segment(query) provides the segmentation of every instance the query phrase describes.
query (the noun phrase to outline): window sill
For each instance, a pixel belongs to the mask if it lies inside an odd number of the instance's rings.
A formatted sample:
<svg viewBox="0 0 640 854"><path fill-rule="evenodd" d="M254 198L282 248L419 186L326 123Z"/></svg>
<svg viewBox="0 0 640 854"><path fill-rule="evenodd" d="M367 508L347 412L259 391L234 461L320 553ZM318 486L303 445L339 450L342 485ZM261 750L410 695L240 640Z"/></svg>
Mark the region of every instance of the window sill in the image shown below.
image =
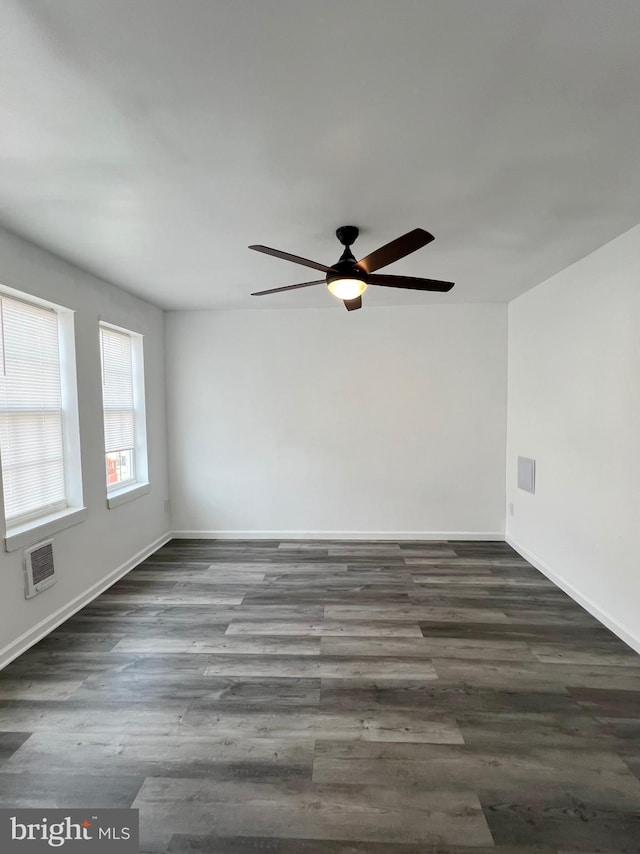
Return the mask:
<svg viewBox="0 0 640 854"><path fill-rule="evenodd" d="M86 507L79 508L67 508L56 513L7 530L5 538L5 550L9 552L27 547L62 530L73 526L87 519L88 512Z"/></svg>
<svg viewBox="0 0 640 854"><path fill-rule="evenodd" d="M136 483L126 487L121 490L112 492L107 495L107 505L109 509L113 509L121 505L136 499L150 492L150 483Z"/></svg>

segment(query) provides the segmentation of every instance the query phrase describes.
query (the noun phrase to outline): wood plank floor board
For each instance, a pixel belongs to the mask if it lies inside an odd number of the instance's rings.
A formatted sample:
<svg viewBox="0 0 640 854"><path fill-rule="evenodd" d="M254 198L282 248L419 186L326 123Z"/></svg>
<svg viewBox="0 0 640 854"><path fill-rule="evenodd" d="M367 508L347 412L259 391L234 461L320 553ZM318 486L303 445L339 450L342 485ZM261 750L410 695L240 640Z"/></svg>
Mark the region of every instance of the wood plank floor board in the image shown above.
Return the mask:
<svg viewBox="0 0 640 854"><path fill-rule="evenodd" d="M426 714L428 710L437 709L441 713L460 715L469 712L505 713L536 712L579 716L583 711L567 691L560 686L538 691L506 689L501 691L491 688L467 685L463 683L446 683L436 680L426 684L419 681L398 680L384 684L380 679L369 684L353 680L322 678L321 684L320 706L332 709L350 710L363 709L391 709L422 710Z"/></svg>
<svg viewBox="0 0 640 854"><path fill-rule="evenodd" d="M209 664L205 671L205 675L255 678L274 676L294 678L342 678L354 681L363 680L371 681L380 680L416 680L422 682L438 678L432 663L413 659L406 660L389 656L382 658L367 657L359 658L348 658L321 656L318 661L312 657L272 657L248 656L239 656L219 656L216 661Z"/></svg>
<svg viewBox="0 0 640 854"><path fill-rule="evenodd" d="M533 797L511 798L504 801L484 798L482 802L489 826L497 845L506 840L517 844L535 846L554 846L560 849L570 846L572 851L607 852L637 852L640 848L640 810L628 811L617 806L605 808L587 803L580 797L556 795L542 799L535 791Z"/></svg>
<svg viewBox="0 0 640 854"><path fill-rule="evenodd" d="M500 611L477 606L465 609L457 609L450 607L415 603L395 605L384 602L368 605L327 605L325 609L325 620L344 621L362 621L367 620L377 623L386 622L401 622L420 623L429 621L442 622L464 622L472 617L477 620L489 623L508 623L508 618Z"/></svg>
<svg viewBox="0 0 640 854"><path fill-rule="evenodd" d="M320 655L320 638L312 637L265 635L234 635L227 633L206 639L195 639L180 637L150 637L123 639L114 648L115 652L155 653L228 654L290 655Z"/></svg>
<svg viewBox="0 0 640 854"><path fill-rule="evenodd" d="M372 637L409 637L422 638L422 632L416 623L400 623L392 620L384 621L374 618L370 620L364 619L344 621L329 619L314 621L291 621L261 620L245 621L236 619L231 621L226 631L226 635L271 635L305 637L333 636Z"/></svg>
<svg viewBox="0 0 640 854"><path fill-rule="evenodd" d="M285 712L292 707L311 712L319 710L320 704L321 679L317 678L282 678L271 675L263 678L233 677L207 677L208 692L199 697L195 697L188 708L189 713L199 712L211 716L225 709L249 713L258 710L266 714Z"/></svg>
<svg viewBox="0 0 640 854"><path fill-rule="evenodd" d="M544 664L555 664L566 665L622 667L640 668L640 658L633 655L627 655L617 648L613 650L600 650L596 649L590 650L564 650L558 645L549 644L532 647L532 652L536 659Z"/></svg>
<svg viewBox="0 0 640 854"><path fill-rule="evenodd" d="M132 667L138 655L132 654L128 655L107 653L94 653L80 652L74 655L69 651L63 652L55 651L51 652L39 645L31 650L28 657L23 657L19 671L11 666L0 672L0 682L15 678L14 674L23 679L28 678L46 680L51 678L53 673L62 680L84 680L97 673Z"/></svg>
<svg viewBox="0 0 640 854"><path fill-rule="evenodd" d="M452 574L435 576L431 574L424 575L413 572L411 576L414 583L435 586L443 585L457 587L475 586L486 589L495 587L508 589L513 588L531 588L536 591L548 589L553 592L557 590L551 582L543 578L510 578L482 575L468 575Z"/></svg>
<svg viewBox="0 0 640 854"><path fill-rule="evenodd" d="M129 593L125 591L119 593L106 593L102 594L106 603L111 604L121 603L126 604L144 604L149 603L172 604L184 604L206 606L227 604L232 605L241 604L244 594L236 595L225 593L214 594L181 592L169 592Z"/></svg>
<svg viewBox="0 0 640 854"><path fill-rule="evenodd" d="M314 741L312 737L282 738L266 736L252 737L246 732L234 736L226 727L220 727L220 732L197 736L185 731L159 738L152 734L92 733L61 733L52 739L49 733L36 733L3 764L2 773L37 773L46 766L49 773L66 774L72 773L120 776L205 777L209 779L247 779L254 775L256 780L303 777L309 780L313 758Z"/></svg>
<svg viewBox="0 0 640 854"><path fill-rule="evenodd" d="M119 700L108 702L102 697L92 700L87 699L64 701L38 701L32 700L0 702L0 731L16 731L20 729L31 732L50 732L53 738L58 732L110 732L122 730L137 733L154 733L160 736L175 733L189 704L183 700L172 701L162 698L162 703L138 701L124 703Z"/></svg>
<svg viewBox="0 0 640 854"><path fill-rule="evenodd" d="M633 754L620 753L620 755L623 760L632 773L640 780L640 750L636 750Z"/></svg>
<svg viewBox="0 0 640 854"><path fill-rule="evenodd" d="M86 773L73 773L57 774L44 771L25 774L4 773L0 765L0 804L3 808L16 809L24 809L58 808L62 809L93 808L127 809L131 807L145 779L135 776L98 776Z"/></svg>
<svg viewBox="0 0 640 854"><path fill-rule="evenodd" d="M467 791L471 787L481 798L487 796L514 799L516 794L538 792L542 797L561 796L569 789L577 800L611 810L620 809L629 812L640 811L640 782L620 757L611 751L590 751L560 747L543 748L536 745L515 747L466 745L461 746L429 744L378 743L359 741L327 741L317 740L313 768L313 781L325 784L381 785L387 788L392 780L396 786L403 786Z"/></svg>
<svg viewBox="0 0 640 854"><path fill-rule="evenodd" d="M0 673L0 802L4 806L129 807L140 809L143 852L198 851L213 854L563 854L640 854L640 658L503 542L218 541L190 539L170 542Z"/></svg>
<svg viewBox="0 0 640 854"><path fill-rule="evenodd" d="M73 700L95 703L102 701L112 703L117 701L120 705L143 703L149 704L174 701L178 704L188 703L196 698L205 698L217 693L220 687L205 675L202 667L202 674L174 673L161 679L155 673L133 672L125 675L130 678L124 678L120 675L96 678L90 676L75 693Z"/></svg>
<svg viewBox="0 0 640 854"><path fill-rule="evenodd" d="M115 647L117 643L125 638L125 634L88 632L80 632L66 631L58 628L37 645L39 651L63 652L67 650L74 656L82 652L89 652L93 653L104 651L109 652Z"/></svg>
<svg viewBox="0 0 640 854"><path fill-rule="evenodd" d="M263 582L267 573L264 568L258 570L244 570L233 566L229 568L226 566L217 570L210 567L199 569L165 569L156 568L151 570L143 569L136 575L136 582L140 587L152 581L156 584L161 582L177 584L202 586L214 584L224 586L230 584L236 586Z"/></svg>
<svg viewBox="0 0 640 854"><path fill-rule="evenodd" d="M454 638L437 638L413 637L409 638L343 637L323 636L320 647L323 655L355 657L370 656L416 657L428 659L439 658L454 658L497 661L501 660L532 661L536 660L532 652L525 643L514 641L476 642Z"/></svg>
<svg viewBox="0 0 640 854"><path fill-rule="evenodd" d="M541 625L580 625L598 627L598 621L585 611L576 611L565 603L558 607L554 606L535 607L528 603L519 608L513 607L503 610L507 618L512 624L523 623L535 623Z"/></svg>
<svg viewBox="0 0 640 854"><path fill-rule="evenodd" d="M26 740L32 736L32 733L26 732L7 732L0 732L0 767L23 745Z"/></svg>
<svg viewBox="0 0 640 854"><path fill-rule="evenodd" d="M637 687L632 687L632 680L630 680L627 688L619 690L609 689L602 687L589 688L583 687L571 687L568 692L586 712L597 717L612 718L638 718L640 708L640 697Z"/></svg>
<svg viewBox="0 0 640 854"><path fill-rule="evenodd" d="M581 642L587 650L591 643L599 643L610 637L610 633L602 626L555 625L530 623L487 623L456 621L420 620L420 627L424 637L434 637L475 638L479 641L492 639L497 640L522 640L526 642ZM617 644L622 645L618 639Z"/></svg>
<svg viewBox="0 0 640 854"><path fill-rule="evenodd" d="M477 566L529 568L529 564L522 558L514 552L513 555L494 557L483 555L478 556L464 557L458 556L448 561L438 557L406 557L405 561L408 566L419 567L427 566L445 568L449 566L456 567L472 567Z"/></svg>
<svg viewBox="0 0 640 854"><path fill-rule="evenodd" d="M456 719L466 745L492 745L518 747L523 745L543 747L554 747L590 750L596 745L618 754L624 759L621 752L633 749L634 743L640 748L640 738L638 733L618 728L607 719L597 719L579 710L575 715L537 712L501 713L474 712L458 713Z"/></svg>
<svg viewBox="0 0 640 854"><path fill-rule="evenodd" d="M22 678L0 678L0 701L5 699L36 700L59 700L70 699L82 684L84 680L73 680L61 679L59 674L57 678L37 678L32 677Z"/></svg>
<svg viewBox="0 0 640 854"><path fill-rule="evenodd" d="M157 636L160 622L162 622L162 632L165 637L175 635L183 639L190 638L201 639L205 636L209 637L224 636L233 616L211 615L200 607L200 614L190 619L186 615L167 617L161 612L154 616L133 614L122 618L92 614L91 616L74 619L71 633L85 634L90 633L97 620L121 636L120 640L136 637L148 637Z"/></svg>
<svg viewBox="0 0 640 854"><path fill-rule="evenodd" d="M147 778L133 804L140 809L141 839L145 845L168 844L175 833L202 833L214 826L221 835L283 836L312 838L325 840L340 839L397 843L491 845L493 841L476 795L470 791L439 791L435 792L379 787L305 784L292 787L285 784L219 782L197 779Z"/></svg>
<svg viewBox="0 0 640 854"><path fill-rule="evenodd" d="M263 582L252 585L254 593L267 589L288 588L286 592L295 594L300 588L307 593L320 593L325 590L342 591L375 590L376 586L383 585L387 588L406 590L410 577L408 573L404 573L400 570L395 571L391 570L387 571L366 569L368 571L346 571L342 574L337 573L324 575L321 583L315 576L312 580L309 574L303 573L295 573L282 574L275 572L266 572Z"/></svg>
<svg viewBox="0 0 640 854"><path fill-rule="evenodd" d="M189 707L182 720L181 726L184 731L220 738L257 738L261 736L276 739L305 741L331 737L343 740L358 740L380 742L399 742L413 744L431 743L438 744L463 744L463 737L453 718L432 720L420 712L411 714L389 710L384 711L359 713L332 712L322 709L315 711L292 707L287 711L281 710L277 713L265 714L256 710L251 713L220 710L214 715L201 706L195 708Z"/></svg>
<svg viewBox="0 0 640 854"><path fill-rule="evenodd" d="M360 543L347 546L334 546L328 549L329 557L340 557L349 558L354 557L360 559L366 556L379 557L385 556L395 560L398 556L403 559L410 556L431 557L444 559L457 557L452 547L443 546L438 547L410 548L402 549L398 547L393 549L388 546L375 546Z"/></svg>
<svg viewBox="0 0 640 854"><path fill-rule="evenodd" d="M534 661L530 662L471 662L454 659L434 658L433 663L439 679L502 689L506 689L517 680L519 686L540 690L542 685L552 691L557 686L564 688L577 687L607 689L623 689L628 686L636 685L636 690L640 693L640 671L635 666L605 665L549 664Z"/></svg>
<svg viewBox="0 0 640 854"><path fill-rule="evenodd" d="M440 854L445 851L449 854L557 854L556 849L537 846L447 846L446 849L439 845L427 848L422 844L399 843L358 842L343 840L322 840L275 837L226 837L215 834L201 835L175 834L170 841L168 851L177 854L185 854L189 852L196 854L264 854Z"/></svg>
<svg viewBox="0 0 640 854"><path fill-rule="evenodd" d="M359 605L373 605L383 603L394 603L404 605L411 604L411 592L388 591L383 595L379 590L323 590L320 584L315 590L300 590L295 592L278 590L269 593L265 591L248 591L243 600L243 605L255 606L271 606L279 604L284 596L290 603L302 606L317 604L320 596L324 605L343 605L348 604Z"/></svg>
<svg viewBox="0 0 640 854"><path fill-rule="evenodd" d="M280 555L275 555L281 559L260 563L239 564L235 563L214 563L209 566L208 573L220 572L224 571L231 573L239 566L243 571L258 570L266 574L273 573L283 576L291 574L296 575L304 574L314 576L325 573L334 574L343 574L354 570L345 562L330 562L326 560L311 562L305 561L303 556L294 561L283 561ZM380 563L372 561L368 564L361 565L366 570L370 566L377 567ZM400 568L406 570L406 566Z"/></svg>
<svg viewBox="0 0 640 854"><path fill-rule="evenodd" d="M254 605L243 602L242 606L226 605L217 606L214 612L202 610L199 606L179 605L160 606L156 605L138 605L131 608L103 603L99 599L70 619L71 626L88 624L95 628L97 617L102 621L118 619L128 621L129 631L133 630L138 623L162 618L164 624L173 625L198 622L199 625L227 625L231 620L240 616L246 619L304 619L305 617L321 619L324 615L324 603L284 604L279 603ZM67 626L66 622L55 631L63 631Z"/></svg>
<svg viewBox="0 0 640 854"><path fill-rule="evenodd" d="M449 611L460 614L461 621L468 621L473 615L488 622L517 622L508 614L518 607L519 597L510 591L495 590L493 595L483 592L470 591L468 595L458 590L455 594L450 590L438 592L432 587L426 596L422 587L421 592L410 594L410 604L415 607L430 607L434 614L426 619L438 620L437 611ZM548 596L531 596L530 607L537 607L555 617L554 623L566 621L567 617L566 612L556 608L556 603ZM494 614L487 618L483 616L483 610ZM493 616L499 613L499 617Z"/></svg>

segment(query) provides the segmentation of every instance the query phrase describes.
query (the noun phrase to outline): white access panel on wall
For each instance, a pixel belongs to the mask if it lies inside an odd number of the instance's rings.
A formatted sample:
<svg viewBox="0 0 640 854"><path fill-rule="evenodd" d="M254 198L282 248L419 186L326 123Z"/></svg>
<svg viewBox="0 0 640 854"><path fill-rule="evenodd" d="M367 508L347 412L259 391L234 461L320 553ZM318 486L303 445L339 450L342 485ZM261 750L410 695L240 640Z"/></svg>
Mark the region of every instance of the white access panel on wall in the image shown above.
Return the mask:
<svg viewBox="0 0 640 854"><path fill-rule="evenodd" d="M535 460L519 456L517 460L517 468L518 488L535 495Z"/></svg>

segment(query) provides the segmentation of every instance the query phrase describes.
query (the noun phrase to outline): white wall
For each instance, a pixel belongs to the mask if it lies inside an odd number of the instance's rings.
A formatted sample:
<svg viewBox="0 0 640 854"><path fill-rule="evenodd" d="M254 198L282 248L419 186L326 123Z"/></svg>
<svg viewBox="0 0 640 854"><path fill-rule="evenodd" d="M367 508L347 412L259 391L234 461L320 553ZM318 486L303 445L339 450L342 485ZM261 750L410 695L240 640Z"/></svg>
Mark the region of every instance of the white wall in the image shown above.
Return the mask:
<svg viewBox="0 0 640 854"><path fill-rule="evenodd" d="M168 494L166 456L166 413L164 387L164 316L162 311L114 286L88 275L44 251L4 231L0 231L0 283L75 310L76 348L84 498L89 513L86 520L55 535L54 544L58 578L56 585L29 601L24 599L21 551L7 553L0 550L0 666L46 632L137 559L164 536L170 527L165 505ZM100 359L98 337L98 320L105 320L144 334L148 445L151 493L109 511L106 507Z"/></svg>
<svg viewBox="0 0 640 854"><path fill-rule="evenodd" d="M514 516L507 516L507 535L512 544L640 652L640 573L638 551L640 520L640 225L512 302L509 307L509 384L507 463L507 500L514 504ZM516 488L516 456L534 457L537 464L536 495L529 495Z"/></svg>
<svg viewBox="0 0 640 854"><path fill-rule="evenodd" d="M169 408L170 470L174 531L192 535L387 536L503 536L506 405L506 305L455 305L366 309L349 314L338 304L325 309L183 312L167 314L167 373Z"/></svg>

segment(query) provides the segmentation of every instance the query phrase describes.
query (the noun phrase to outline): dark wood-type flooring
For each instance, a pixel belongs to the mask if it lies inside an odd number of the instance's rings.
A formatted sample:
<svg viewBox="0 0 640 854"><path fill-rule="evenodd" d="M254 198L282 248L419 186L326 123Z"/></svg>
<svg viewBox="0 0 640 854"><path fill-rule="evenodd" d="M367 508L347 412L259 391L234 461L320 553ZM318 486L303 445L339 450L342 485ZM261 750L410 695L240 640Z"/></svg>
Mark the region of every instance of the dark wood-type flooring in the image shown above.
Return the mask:
<svg viewBox="0 0 640 854"><path fill-rule="evenodd" d="M7 807L132 807L140 809L142 851L298 854L422 854L429 852L524 854L560 852L640 852L640 658L503 543L236 542L183 540L171 542L0 674L0 805Z"/></svg>

